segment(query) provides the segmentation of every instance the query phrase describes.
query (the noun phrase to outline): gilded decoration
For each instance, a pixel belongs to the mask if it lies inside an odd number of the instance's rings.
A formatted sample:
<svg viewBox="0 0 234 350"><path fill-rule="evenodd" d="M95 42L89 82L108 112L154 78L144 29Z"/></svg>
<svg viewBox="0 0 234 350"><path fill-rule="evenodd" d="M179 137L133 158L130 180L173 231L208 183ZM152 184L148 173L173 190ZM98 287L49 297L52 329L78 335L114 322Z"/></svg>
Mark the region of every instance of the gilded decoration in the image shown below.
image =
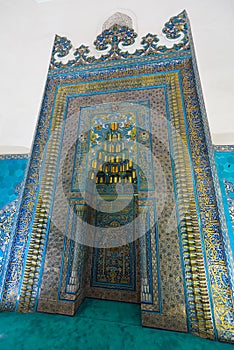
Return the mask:
<svg viewBox="0 0 234 350"><path fill-rule="evenodd" d="M231 182L226 180L224 182L227 196L229 212L231 217L232 223L232 229L234 233L234 183Z"/></svg>
<svg viewBox="0 0 234 350"><path fill-rule="evenodd" d="M217 185L218 189L218 195L220 199L220 210L222 210L223 214L226 219L227 226L226 231L224 242L225 251L227 259L228 267L230 275L232 287L232 292L234 296L234 273L233 269L234 259L234 250L233 221L233 188L234 178L233 174L234 164L234 146L227 146L223 145L221 146L215 146L215 150L214 154L215 158L218 176L219 181Z"/></svg>
<svg viewBox="0 0 234 350"><path fill-rule="evenodd" d="M85 295L102 297L97 287L93 289L85 274L93 269L94 283L100 283L105 271L105 283L133 286L132 282L131 263L126 264L126 258L133 257L131 244L122 249L110 250L104 258L104 248L91 252L74 239L78 217L85 218L84 225L93 221L85 202L92 195L87 191L86 196L80 197L81 189L77 181L82 162L88 149L94 150L104 132L104 121L112 112L116 117L117 109L134 103L129 121L123 110L119 119L124 120L125 128L120 127L121 132L128 131L131 138L148 147L160 163L158 167L141 153L136 157L146 159L145 168L151 162L154 171L149 172L149 180L141 189L140 184L143 177L139 171L136 178L139 192L137 208L140 219L137 229L145 233L139 236L138 247L139 251L140 297L143 325L189 332L200 336L229 342L233 341L233 300L217 202L211 143L201 94L187 13L183 12L167 21L163 30L166 38L175 43L171 48L161 45L158 35L148 34L140 40L141 47L132 54L125 50L136 42L137 36L134 29L114 24L98 36L94 43L96 49L99 54L99 58L91 57L89 47L82 45L77 49L73 49L71 41L56 35L42 107L38 123L18 220L15 231L8 269L1 298L2 308L8 310L31 311L36 310L73 314ZM116 258L121 268L121 273L107 270ZM65 217L66 224L64 230L56 224L56 218ZM98 157L98 153L87 155L87 164L91 164ZM127 294L113 294L101 291L107 295L126 300ZM84 130L79 129L79 122L85 119L90 125ZM97 107L103 111L102 122L97 122ZM146 112L141 119L137 118L143 102ZM167 188L159 175L161 168L164 172ZM59 179L61 168L63 177L60 192ZM61 201L64 192L69 201ZM67 127L76 115L76 122ZM85 111L93 117L88 120ZM82 265L85 258L88 266ZM76 141L69 144L70 138ZM98 175L97 184L101 181ZM162 197L167 192L167 198Z"/></svg>
<svg viewBox="0 0 234 350"><path fill-rule="evenodd" d="M4 268L6 264L6 260L8 256L9 248L10 250L10 245L12 238L12 232L13 226L15 222L16 217L19 203L19 199L17 198L11 202L3 207L0 211L0 283L1 289L3 285L2 281L4 272ZM17 191L19 191L21 186L18 186Z"/></svg>

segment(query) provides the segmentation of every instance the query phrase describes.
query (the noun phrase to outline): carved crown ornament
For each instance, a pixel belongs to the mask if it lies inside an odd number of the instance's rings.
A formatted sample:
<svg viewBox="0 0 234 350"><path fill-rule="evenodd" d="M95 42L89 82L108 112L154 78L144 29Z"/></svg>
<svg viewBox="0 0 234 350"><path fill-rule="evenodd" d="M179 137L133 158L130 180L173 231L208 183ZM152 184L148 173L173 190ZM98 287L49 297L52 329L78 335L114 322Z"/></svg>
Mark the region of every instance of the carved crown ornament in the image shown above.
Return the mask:
<svg viewBox="0 0 234 350"><path fill-rule="evenodd" d="M138 47L132 54L128 51L136 42L137 34L133 28L129 27L132 23L129 17L124 21L120 13L114 15L104 23L102 34L98 35L94 43L94 49L96 52L96 56L92 56L89 46L82 45L75 49L70 40L65 37L56 35L50 64L50 69L55 69L73 67L96 63L104 62L113 60L132 59L140 57L153 56L174 53L180 51L185 51L190 49L190 42L188 33L190 24L185 10L178 15L171 18L166 22L162 31L162 38L158 35L149 33L138 40ZM169 43L166 45L161 43L163 37ZM114 20L118 23L111 24ZM109 23L109 28L106 27Z"/></svg>

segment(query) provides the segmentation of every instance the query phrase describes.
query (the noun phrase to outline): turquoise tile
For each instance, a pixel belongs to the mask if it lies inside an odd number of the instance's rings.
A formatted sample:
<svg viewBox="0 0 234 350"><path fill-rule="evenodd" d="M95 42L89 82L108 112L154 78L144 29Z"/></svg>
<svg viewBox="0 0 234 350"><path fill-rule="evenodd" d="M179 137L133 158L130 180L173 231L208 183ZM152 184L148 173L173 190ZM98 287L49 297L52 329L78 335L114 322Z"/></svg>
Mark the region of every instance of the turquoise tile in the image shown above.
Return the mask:
<svg viewBox="0 0 234 350"><path fill-rule="evenodd" d="M23 181L28 160L29 159L3 159L5 160L0 160L0 209L13 200L17 198L17 194L15 191L16 186Z"/></svg>

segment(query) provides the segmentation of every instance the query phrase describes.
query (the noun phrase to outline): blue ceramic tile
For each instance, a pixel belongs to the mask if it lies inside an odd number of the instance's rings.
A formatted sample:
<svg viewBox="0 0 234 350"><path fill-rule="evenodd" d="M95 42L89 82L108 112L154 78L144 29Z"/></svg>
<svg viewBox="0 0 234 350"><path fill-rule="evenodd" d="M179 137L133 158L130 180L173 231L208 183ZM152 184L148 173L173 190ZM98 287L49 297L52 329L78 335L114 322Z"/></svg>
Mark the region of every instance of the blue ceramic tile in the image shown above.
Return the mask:
<svg viewBox="0 0 234 350"><path fill-rule="evenodd" d="M0 209L7 204L13 200L17 198L17 193L15 190L16 186L24 180L24 176L26 167L27 165L28 159L7 159L3 160L0 160Z"/></svg>

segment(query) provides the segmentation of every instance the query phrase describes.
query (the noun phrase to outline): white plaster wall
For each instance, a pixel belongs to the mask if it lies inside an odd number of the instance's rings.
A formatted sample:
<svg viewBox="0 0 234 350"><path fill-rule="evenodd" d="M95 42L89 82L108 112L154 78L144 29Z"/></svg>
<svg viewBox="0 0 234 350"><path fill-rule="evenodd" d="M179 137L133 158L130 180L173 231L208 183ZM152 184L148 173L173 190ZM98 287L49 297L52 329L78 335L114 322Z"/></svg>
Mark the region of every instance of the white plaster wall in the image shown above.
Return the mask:
<svg viewBox="0 0 234 350"><path fill-rule="evenodd" d="M137 32L141 36L149 32L159 34L164 23L171 17L186 9L190 18L198 63L213 141L220 144L234 143L234 114L233 110L234 96L234 67L233 63L234 49L233 43L234 33L233 19L234 15L234 0L145 0L102 0L96 1L66 0L0 0L0 42L1 46L0 69L0 153L24 152L30 149L42 98L51 51L55 34L66 36L77 46L81 44L91 45L96 37L101 31L102 24L110 15L119 10L133 17Z"/></svg>

